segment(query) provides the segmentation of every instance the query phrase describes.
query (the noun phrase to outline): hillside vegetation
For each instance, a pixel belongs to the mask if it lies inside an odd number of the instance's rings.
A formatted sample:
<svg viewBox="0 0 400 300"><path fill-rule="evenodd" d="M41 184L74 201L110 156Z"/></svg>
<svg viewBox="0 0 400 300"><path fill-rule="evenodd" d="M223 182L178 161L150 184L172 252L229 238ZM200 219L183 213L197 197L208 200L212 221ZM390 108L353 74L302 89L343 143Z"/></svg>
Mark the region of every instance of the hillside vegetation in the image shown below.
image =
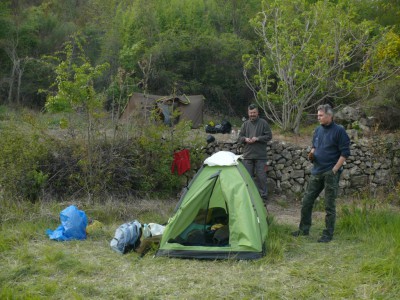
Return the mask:
<svg viewBox="0 0 400 300"><path fill-rule="evenodd" d="M241 116L250 102L257 102L269 120L286 131L297 131L306 114L320 102L328 102L336 106L355 102L371 110L380 106L399 108L398 84L400 48L399 3L393 0L338 1L292 0L272 1L250 0L221 1L217 0L149 0L101 0L80 1L49 0L43 1L22 0L18 1L1 1L0 9L0 104L42 110L49 103L57 104L57 109L69 110L72 106L90 99L118 115L134 91L161 95L200 94L205 96L208 109L232 116Z"/></svg>

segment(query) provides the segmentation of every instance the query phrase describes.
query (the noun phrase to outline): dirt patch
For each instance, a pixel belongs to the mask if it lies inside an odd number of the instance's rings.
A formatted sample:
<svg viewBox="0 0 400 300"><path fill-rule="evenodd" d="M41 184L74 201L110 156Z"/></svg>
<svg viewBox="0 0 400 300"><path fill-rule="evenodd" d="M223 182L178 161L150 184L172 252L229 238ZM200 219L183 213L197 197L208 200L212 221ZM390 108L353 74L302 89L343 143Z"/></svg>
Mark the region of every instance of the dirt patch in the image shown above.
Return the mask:
<svg viewBox="0 0 400 300"><path fill-rule="evenodd" d="M268 213L269 215L273 216L277 223L282 224L286 224L296 226L298 226L300 219L300 205L297 205L293 203L289 205L285 206L283 206L274 201L272 201L267 205Z"/></svg>
<svg viewBox="0 0 400 300"><path fill-rule="evenodd" d="M310 146L311 142L311 136L303 135L305 136L291 134L285 135L273 131L272 134L273 137L272 140L275 141L285 142L286 143L295 145L300 147L303 148ZM224 134L218 133L216 134L212 134L210 135L214 136L217 142L227 143L231 143L236 141L232 136L231 134ZM204 129L194 129L199 131L198 134L200 134L206 138L209 134L210 133L206 133Z"/></svg>
<svg viewBox="0 0 400 300"><path fill-rule="evenodd" d="M301 199L291 199L281 195L271 195L270 200L267 206L268 214L271 215L278 224L285 224L290 225L296 227L298 226L300 221L301 203ZM313 220L323 220L325 216L325 212L316 210L314 209L312 214L313 216Z"/></svg>
<svg viewBox="0 0 400 300"><path fill-rule="evenodd" d="M299 146L300 147L305 148L311 145L311 140L312 138L313 137L304 135L305 136L295 135L284 135L277 133L273 132L273 140L277 140L283 142Z"/></svg>

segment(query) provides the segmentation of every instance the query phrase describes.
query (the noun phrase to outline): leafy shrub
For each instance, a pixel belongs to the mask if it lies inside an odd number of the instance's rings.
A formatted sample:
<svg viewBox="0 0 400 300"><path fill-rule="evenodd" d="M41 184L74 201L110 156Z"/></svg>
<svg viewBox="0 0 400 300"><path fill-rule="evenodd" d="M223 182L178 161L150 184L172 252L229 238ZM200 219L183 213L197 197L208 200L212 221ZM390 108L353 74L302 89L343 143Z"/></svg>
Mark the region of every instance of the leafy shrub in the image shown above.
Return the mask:
<svg viewBox="0 0 400 300"><path fill-rule="evenodd" d="M44 141L44 139L36 132L28 130L25 128L18 127L13 124L2 129L2 137L0 140L0 185L6 196L20 198L26 198L32 201L37 201L47 180L47 174L43 173L40 168L42 162L46 161L48 152L49 143Z"/></svg>
<svg viewBox="0 0 400 300"><path fill-rule="evenodd" d="M206 143L198 137L192 135L190 128L190 123L186 122L181 122L173 127L162 125L152 124L148 125L143 133L138 139L138 153L142 154L138 166L143 177L140 184L141 189L148 192L153 191L157 191L162 193L175 194L183 185L183 181L192 175L194 171L200 167L201 163L204 159L204 152L202 151ZM181 177L175 174L171 174L171 168L174 152L188 147L190 152L192 172L188 172L185 176Z"/></svg>
<svg viewBox="0 0 400 300"><path fill-rule="evenodd" d="M386 82L382 83L376 93L371 99L367 101L366 106L369 107L368 112L371 115L375 118L375 123L382 129L395 130L400 128L400 122L398 122L400 115L400 87L398 83L398 79L393 79Z"/></svg>
<svg viewBox="0 0 400 300"><path fill-rule="evenodd" d="M33 202L41 198L52 199L79 198L87 196L91 199L104 199L109 196L128 199L130 195L141 197L150 195L166 197L175 196L199 167L204 159L205 141L193 133L189 122L181 122L173 127L157 124L153 121L146 126L136 124L131 132L121 125L111 137L102 127L93 132L93 137L89 144L82 127L76 126L74 134L68 135L70 128L63 129L53 121L44 121L49 115L37 115L31 112L10 113L6 121L0 123L2 134L0 141L0 187L5 197L23 199L28 199ZM190 149L192 170L183 176L170 173L174 151L184 148ZM80 115L73 115L73 121L79 120ZM104 126L108 120L104 120Z"/></svg>
<svg viewBox="0 0 400 300"><path fill-rule="evenodd" d="M86 194L96 197L103 197L109 195L120 197L131 195L142 196L146 195L165 196L175 195L182 187L187 177L170 174L174 151L183 148L190 148L192 166L195 170L204 159L203 147L201 139L194 137L189 137L190 131L189 124L179 124L173 128L162 125L153 124L145 127L137 136L123 137L117 137L113 139L98 139L91 144L91 157L88 156L87 145L83 140L75 139L70 139L58 142L58 147L52 150L47 163L42 170L43 174L48 174L49 178L46 187L46 193L59 197L71 196L80 197ZM192 173L185 176L191 177Z"/></svg>

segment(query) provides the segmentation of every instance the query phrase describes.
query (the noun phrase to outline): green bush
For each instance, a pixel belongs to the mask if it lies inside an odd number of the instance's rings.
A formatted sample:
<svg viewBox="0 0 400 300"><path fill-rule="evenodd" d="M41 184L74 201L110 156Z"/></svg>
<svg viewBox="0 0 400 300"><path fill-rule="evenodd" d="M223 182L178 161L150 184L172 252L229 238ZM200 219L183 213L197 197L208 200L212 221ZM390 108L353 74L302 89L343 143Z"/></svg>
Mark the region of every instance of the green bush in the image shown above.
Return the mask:
<svg viewBox="0 0 400 300"><path fill-rule="evenodd" d="M174 150L189 147L191 155L191 162L194 170L200 166L204 158L202 141L198 138L190 136L190 125L184 124L173 127L153 124L147 126L136 136L130 134L128 139L125 135L111 139L96 139L91 145L90 157L85 140L69 139L58 142L58 146L51 151L48 161L41 170L43 174L48 174L49 179L45 188L46 194L59 198L70 196L79 197L89 194L95 198L104 198L111 195L119 198L131 195L141 197L149 195L167 197L174 195L183 187L189 177L193 175L193 171L185 176L180 176L171 173L171 168Z"/></svg>
<svg viewBox="0 0 400 300"><path fill-rule="evenodd" d="M398 130L400 127L398 120L400 116L400 86L398 83L398 79L394 78L386 81L378 85L376 92L373 96L369 98L363 106L366 107L367 114L374 117L375 126L385 130Z"/></svg>
<svg viewBox="0 0 400 300"><path fill-rule="evenodd" d="M13 199L27 199L34 202L40 199L63 199L88 197L92 200L101 201L109 196L129 199L129 196L146 197L150 195L157 197L174 197L194 174L194 171L200 167L205 157L204 149L205 143L204 138L194 135L189 122L181 122L173 127L166 126L153 120L146 125L141 124L130 129L120 126L112 137L107 131L107 119L102 120L102 127L98 127L89 143L82 128L77 125L72 134L70 128L61 128L59 122L48 120L49 115L36 114L32 112L13 112L9 111L7 121L0 121L2 136L0 140L0 186L4 196ZM184 148L190 149L192 169L183 176L170 173L174 151ZM80 115L72 115L73 121L80 120Z"/></svg>
<svg viewBox="0 0 400 300"><path fill-rule="evenodd" d="M48 178L46 174L41 171L41 165L47 158L49 143L46 141L36 132L28 130L22 126L16 126L12 124L2 128L2 137L0 140L0 185L6 197L19 198L28 199L35 202L40 196Z"/></svg>

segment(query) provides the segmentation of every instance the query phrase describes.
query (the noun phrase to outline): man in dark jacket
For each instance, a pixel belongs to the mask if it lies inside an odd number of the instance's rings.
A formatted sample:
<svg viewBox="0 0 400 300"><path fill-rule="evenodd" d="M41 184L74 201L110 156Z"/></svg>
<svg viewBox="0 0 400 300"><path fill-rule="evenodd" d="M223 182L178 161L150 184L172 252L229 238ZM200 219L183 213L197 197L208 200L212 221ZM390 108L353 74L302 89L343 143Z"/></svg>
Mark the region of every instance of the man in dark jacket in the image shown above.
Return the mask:
<svg viewBox="0 0 400 300"><path fill-rule="evenodd" d="M313 163L311 174L307 189L302 201L301 218L299 226L299 230L292 233L293 236L308 235L312 221L312 210L316 199L325 188L325 212L326 210L325 224L326 228L323 230L322 235L318 242L330 242L333 236L336 218L336 199L338 191L339 179L342 169L343 164L350 153L350 140L344 128L333 121L333 110L328 104L318 106L318 120L320 124L316 129L313 136L312 144L312 148L308 156L309 160Z"/></svg>
<svg viewBox="0 0 400 300"><path fill-rule="evenodd" d="M266 174L267 152L266 148L268 143L272 138L272 133L267 121L259 117L259 112L257 106L252 103L248 108L248 113L249 119L242 124L238 139L238 144L244 144L243 151L243 163L246 168L253 178L255 175L255 182L258 188L260 194L266 205L267 197L267 178Z"/></svg>

